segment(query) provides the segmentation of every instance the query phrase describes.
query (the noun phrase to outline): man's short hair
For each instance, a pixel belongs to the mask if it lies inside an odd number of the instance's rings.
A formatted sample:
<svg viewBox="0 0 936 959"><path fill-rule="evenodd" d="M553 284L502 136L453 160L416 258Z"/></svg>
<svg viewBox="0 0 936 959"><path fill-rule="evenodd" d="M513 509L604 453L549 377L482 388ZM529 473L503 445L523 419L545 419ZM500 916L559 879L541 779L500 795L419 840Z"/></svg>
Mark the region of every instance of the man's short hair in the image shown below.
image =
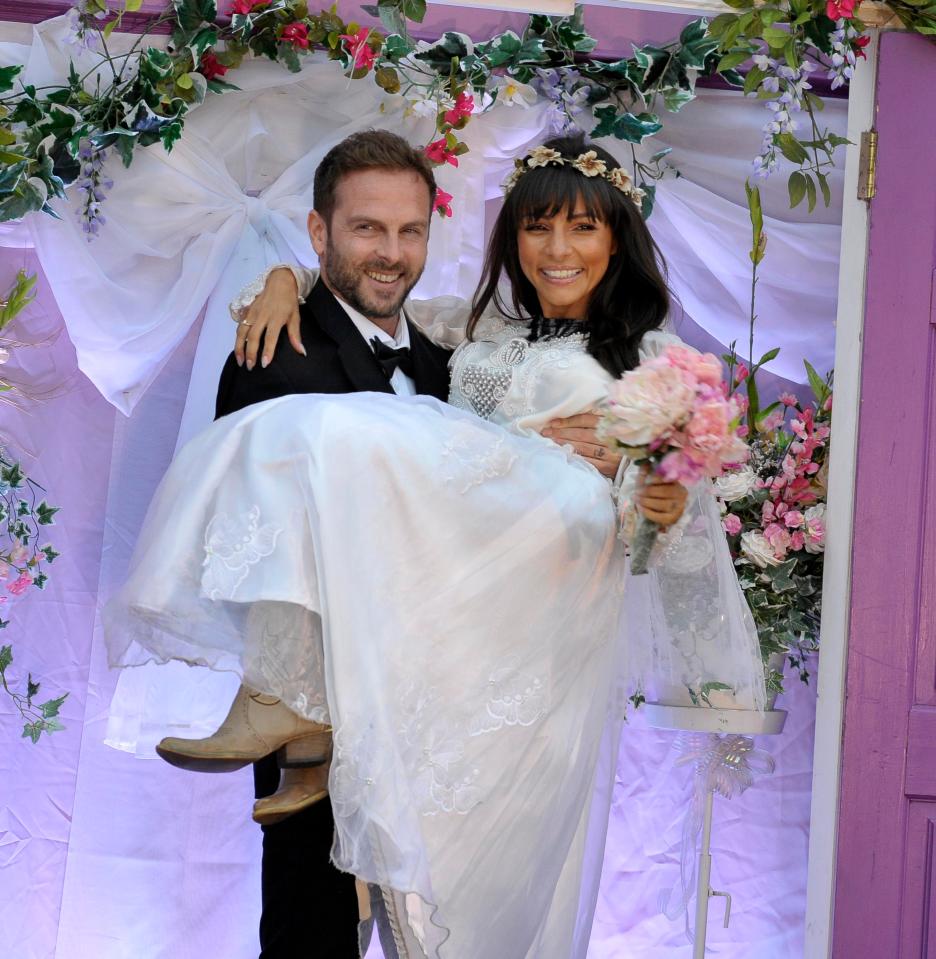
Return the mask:
<svg viewBox="0 0 936 959"><path fill-rule="evenodd" d="M430 212L436 195L437 187L432 168L424 153L396 134L383 130L365 130L354 133L340 142L328 152L316 170L314 182L313 207L330 224L335 205L335 195L338 183L346 175L363 170L379 169L393 171L412 171L419 175L425 183L429 192Z"/></svg>

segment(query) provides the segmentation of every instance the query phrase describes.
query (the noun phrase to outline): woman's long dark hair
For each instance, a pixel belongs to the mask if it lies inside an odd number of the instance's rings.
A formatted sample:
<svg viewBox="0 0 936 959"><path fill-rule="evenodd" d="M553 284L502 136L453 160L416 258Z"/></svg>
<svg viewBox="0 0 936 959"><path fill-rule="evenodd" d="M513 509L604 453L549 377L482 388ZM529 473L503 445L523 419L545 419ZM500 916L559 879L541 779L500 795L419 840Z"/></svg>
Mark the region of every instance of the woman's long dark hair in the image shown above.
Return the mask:
<svg viewBox="0 0 936 959"><path fill-rule="evenodd" d="M638 365L638 345L646 332L660 328L668 312L670 300L664 261L634 202L601 176L587 177L567 163L561 166L547 166L527 169L508 194L495 223L487 251L482 277L474 297L467 332L470 339L484 311L492 301L503 314L519 321L540 315L541 309L535 289L520 268L518 232L528 221L552 217L565 210L570 216L578 204L584 207L592 218L608 224L618 245L606 272L590 297L585 324L588 352L615 377ZM561 153L569 161L592 149L610 170L621 166L611 154L586 140L582 134L552 138L543 145ZM504 275L509 279L512 294L509 306L505 304L497 286Z"/></svg>

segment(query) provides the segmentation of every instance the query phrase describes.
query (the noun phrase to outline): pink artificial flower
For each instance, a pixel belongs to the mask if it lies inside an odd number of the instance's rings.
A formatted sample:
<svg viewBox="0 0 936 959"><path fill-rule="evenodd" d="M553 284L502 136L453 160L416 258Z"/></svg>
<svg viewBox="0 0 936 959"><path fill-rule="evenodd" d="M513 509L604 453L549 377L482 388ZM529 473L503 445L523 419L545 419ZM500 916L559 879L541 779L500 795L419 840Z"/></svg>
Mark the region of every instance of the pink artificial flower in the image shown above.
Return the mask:
<svg viewBox="0 0 936 959"><path fill-rule="evenodd" d="M826 507L824 503L820 503L805 510L805 538L804 549L810 553L819 553L824 551L826 532L825 517Z"/></svg>
<svg viewBox="0 0 936 959"><path fill-rule="evenodd" d="M456 167L458 166L458 157L448 149L446 138L442 138L429 144L424 150L425 154L430 161L440 165L448 163Z"/></svg>
<svg viewBox="0 0 936 959"><path fill-rule="evenodd" d="M734 399L740 413L746 413L749 408L749 397L739 394L734 397Z"/></svg>
<svg viewBox="0 0 936 959"><path fill-rule="evenodd" d="M247 15L253 11L254 7L258 5L255 0L233 0L229 9L229 13L236 14Z"/></svg>
<svg viewBox="0 0 936 959"><path fill-rule="evenodd" d="M742 528L742 524L740 518L734 514L727 514L722 521L722 527L727 534L733 536L739 534Z"/></svg>
<svg viewBox="0 0 936 959"><path fill-rule="evenodd" d="M454 127L462 118L470 116L474 110L474 97L462 91L457 97L455 103L454 108L444 113L444 121Z"/></svg>
<svg viewBox="0 0 936 959"><path fill-rule="evenodd" d="M781 525L775 523L769 525L764 529L763 534L773 549L775 554L778 559L783 559L791 544L791 534Z"/></svg>
<svg viewBox="0 0 936 959"><path fill-rule="evenodd" d="M796 530L791 537L791 549L795 551L799 551L803 549L805 542L805 534L800 530Z"/></svg>
<svg viewBox="0 0 936 959"><path fill-rule="evenodd" d="M804 517L803 513L797 510L790 510L788 509L783 516L784 523L788 529L796 529L800 527L804 524Z"/></svg>
<svg viewBox="0 0 936 959"><path fill-rule="evenodd" d="M200 61L199 72L209 81L225 75L229 67L222 65L213 52L209 50L204 53Z"/></svg>
<svg viewBox="0 0 936 959"><path fill-rule="evenodd" d="M867 46L870 43L871 39L869 35L863 35L856 38L852 41L852 48L857 57L866 59L867 57L863 48Z"/></svg>
<svg viewBox="0 0 936 959"><path fill-rule="evenodd" d="M768 432L778 429L783 424L785 417L784 411L779 408L768 415L761 423L761 431Z"/></svg>
<svg viewBox="0 0 936 959"><path fill-rule="evenodd" d="M735 382L738 386L747 379L749 375L749 369L745 364L739 363L735 371Z"/></svg>
<svg viewBox="0 0 936 959"><path fill-rule="evenodd" d="M17 544L11 551L9 559L10 563L16 566L20 565L29 558L29 550L17 540Z"/></svg>
<svg viewBox="0 0 936 959"><path fill-rule="evenodd" d="M4 580L8 577L10 569L9 565L1 561L0 562L0 580Z"/></svg>
<svg viewBox="0 0 936 959"><path fill-rule="evenodd" d="M799 405L798 398L792 394L786 392L780 395L779 400L784 406L791 407L795 407Z"/></svg>
<svg viewBox="0 0 936 959"><path fill-rule="evenodd" d="M817 473L820 469L820 465L814 462L810 462L805 469L805 473L808 475L813 475Z"/></svg>
<svg viewBox="0 0 936 959"><path fill-rule="evenodd" d="M833 394L830 394L823 405L822 409L826 412L831 412L833 405ZM868 39L867 37L862 39Z"/></svg>
<svg viewBox="0 0 936 959"><path fill-rule="evenodd" d="M827 0L826 9L826 14L830 20L837 21L841 19L853 19L855 8L858 4L855 0Z"/></svg>
<svg viewBox="0 0 936 959"><path fill-rule="evenodd" d="M768 499L762 503L761 512L761 522L764 527L775 521L776 517L775 508L776 504L772 500Z"/></svg>
<svg viewBox="0 0 936 959"><path fill-rule="evenodd" d="M280 36L282 42L289 43L298 48L304 49L308 49L310 45L310 41L308 35L308 27L304 22L296 21L287 25L283 30Z"/></svg>
<svg viewBox="0 0 936 959"><path fill-rule="evenodd" d="M355 70L359 69L370 70L373 66L376 58L376 54L367 42L370 35L370 29L361 26L356 33L339 35L345 42L347 50L352 58L352 68Z"/></svg>
<svg viewBox="0 0 936 959"><path fill-rule="evenodd" d="M454 195L448 193L440 188L437 189L433 205L433 212L438 212L443 216L452 217L453 213L450 205Z"/></svg>
<svg viewBox="0 0 936 959"><path fill-rule="evenodd" d="M21 595L33 583L33 579L29 574L24 572L14 582L9 584L6 588L9 593L15 596Z"/></svg>

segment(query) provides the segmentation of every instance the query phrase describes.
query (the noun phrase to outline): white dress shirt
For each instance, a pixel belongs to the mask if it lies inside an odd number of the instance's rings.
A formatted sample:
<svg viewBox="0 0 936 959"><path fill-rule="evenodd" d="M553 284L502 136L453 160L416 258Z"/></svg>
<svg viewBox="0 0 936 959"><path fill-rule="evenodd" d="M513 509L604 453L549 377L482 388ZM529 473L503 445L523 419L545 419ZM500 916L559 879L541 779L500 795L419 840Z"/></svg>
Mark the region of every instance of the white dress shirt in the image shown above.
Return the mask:
<svg viewBox="0 0 936 959"><path fill-rule="evenodd" d="M396 337L390 335L340 298L336 296L337 301L345 311L368 345L372 349L370 341L375 337L394 349L410 348L410 338L408 325L402 312L399 318ZM414 381L397 366L389 382L397 395L410 396L417 393Z"/></svg>

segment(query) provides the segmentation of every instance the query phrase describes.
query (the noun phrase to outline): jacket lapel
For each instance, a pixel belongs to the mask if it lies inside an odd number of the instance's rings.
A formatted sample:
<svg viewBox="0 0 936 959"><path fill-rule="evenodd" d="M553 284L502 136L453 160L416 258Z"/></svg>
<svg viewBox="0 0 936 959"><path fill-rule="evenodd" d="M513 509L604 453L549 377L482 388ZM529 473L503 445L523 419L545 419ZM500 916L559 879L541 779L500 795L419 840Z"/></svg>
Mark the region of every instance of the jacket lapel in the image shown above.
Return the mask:
<svg viewBox="0 0 936 959"><path fill-rule="evenodd" d="M393 393L393 389L370 348L342 307L320 279L313 288L307 300L308 305L319 324L320 329L336 343L340 360L350 381L356 391Z"/></svg>

